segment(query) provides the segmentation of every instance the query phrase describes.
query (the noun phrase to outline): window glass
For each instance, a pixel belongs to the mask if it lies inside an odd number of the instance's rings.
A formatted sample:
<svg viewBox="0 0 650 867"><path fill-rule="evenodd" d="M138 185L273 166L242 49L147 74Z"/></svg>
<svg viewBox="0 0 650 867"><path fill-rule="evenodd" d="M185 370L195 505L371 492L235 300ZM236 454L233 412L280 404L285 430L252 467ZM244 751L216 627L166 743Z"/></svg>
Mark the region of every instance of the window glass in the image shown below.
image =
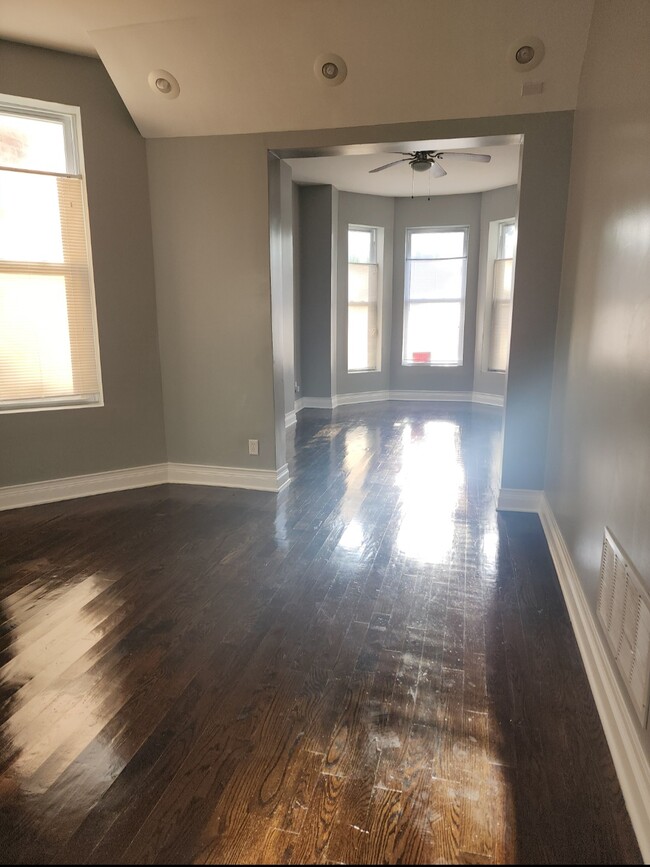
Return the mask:
<svg viewBox="0 0 650 867"><path fill-rule="evenodd" d="M512 259L514 256L514 251L516 243L516 227L514 222L500 223L497 258L504 259Z"/></svg>
<svg viewBox="0 0 650 867"><path fill-rule="evenodd" d="M425 303L417 305L417 309L412 311L407 334L406 357L414 362L444 365L458 361L458 336L461 325L461 306L457 303Z"/></svg>
<svg viewBox="0 0 650 867"><path fill-rule="evenodd" d="M348 261L354 263L370 263L375 261L373 255L373 235L371 230L360 230L350 229L348 233Z"/></svg>
<svg viewBox="0 0 650 867"><path fill-rule="evenodd" d="M3 112L0 116L0 165L7 167L58 173L65 173L67 169L65 127L61 120L51 120Z"/></svg>
<svg viewBox="0 0 650 867"><path fill-rule="evenodd" d="M463 257L465 253L465 233L461 231L436 231L432 232L422 231L413 231L410 236L411 240L409 258L435 259Z"/></svg>

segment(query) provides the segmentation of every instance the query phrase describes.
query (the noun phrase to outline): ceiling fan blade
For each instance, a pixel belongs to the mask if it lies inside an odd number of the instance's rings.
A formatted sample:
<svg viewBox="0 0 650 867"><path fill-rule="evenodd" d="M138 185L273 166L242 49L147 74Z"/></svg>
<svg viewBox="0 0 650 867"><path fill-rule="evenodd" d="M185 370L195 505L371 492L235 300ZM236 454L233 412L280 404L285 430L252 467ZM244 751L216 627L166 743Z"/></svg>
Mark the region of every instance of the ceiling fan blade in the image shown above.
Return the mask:
<svg viewBox="0 0 650 867"><path fill-rule="evenodd" d="M478 162L489 163L491 160L491 156L486 154L481 154L466 152L439 152L436 156L446 159L455 159L468 160Z"/></svg>
<svg viewBox="0 0 650 867"><path fill-rule="evenodd" d="M442 177L447 175L447 173L437 161L433 161L431 165L430 171L432 176L436 178Z"/></svg>
<svg viewBox="0 0 650 867"><path fill-rule="evenodd" d="M407 157L402 159L394 161L374 169L370 170L369 173L375 173L386 169L392 166L402 162L409 161L411 157Z"/></svg>

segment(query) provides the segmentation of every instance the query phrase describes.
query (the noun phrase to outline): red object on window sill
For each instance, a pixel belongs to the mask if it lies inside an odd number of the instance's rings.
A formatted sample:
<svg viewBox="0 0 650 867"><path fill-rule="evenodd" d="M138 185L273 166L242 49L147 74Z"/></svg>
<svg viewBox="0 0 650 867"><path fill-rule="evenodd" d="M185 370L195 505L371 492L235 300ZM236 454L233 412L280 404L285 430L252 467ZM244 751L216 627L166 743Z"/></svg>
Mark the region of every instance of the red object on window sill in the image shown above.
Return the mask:
<svg viewBox="0 0 650 867"><path fill-rule="evenodd" d="M430 362L431 358L431 353L428 351L423 351L421 352L413 352L412 356L413 358L413 362L418 363L426 363Z"/></svg>

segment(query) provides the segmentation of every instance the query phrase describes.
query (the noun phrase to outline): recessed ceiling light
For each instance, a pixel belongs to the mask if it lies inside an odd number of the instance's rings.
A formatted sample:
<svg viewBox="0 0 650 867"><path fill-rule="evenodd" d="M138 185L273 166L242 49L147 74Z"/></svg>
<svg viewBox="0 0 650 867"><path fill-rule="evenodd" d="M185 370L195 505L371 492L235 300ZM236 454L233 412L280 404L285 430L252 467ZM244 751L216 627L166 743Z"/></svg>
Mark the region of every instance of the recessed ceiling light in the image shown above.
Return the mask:
<svg viewBox="0 0 650 867"><path fill-rule="evenodd" d="M516 52L515 57L516 61L521 64L528 64L533 60L535 55L535 51L533 47L528 45L521 46Z"/></svg>
<svg viewBox="0 0 650 867"><path fill-rule="evenodd" d="M170 81L166 78L162 77L158 77L155 81L156 88L162 93L166 94L170 93L172 89L172 85Z"/></svg>
<svg viewBox="0 0 650 867"><path fill-rule="evenodd" d="M508 51L508 60L512 68L518 71L523 72L536 68L542 62L545 52L545 48L543 43L539 38L532 36L528 36L520 39L510 45Z"/></svg>
<svg viewBox="0 0 650 867"><path fill-rule="evenodd" d="M335 54L323 54L318 57L314 64L314 74L319 81L330 86L338 86L344 81L347 75L347 66L344 60L339 56Z"/></svg>
<svg viewBox="0 0 650 867"><path fill-rule="evenodd" d="M324 63L321 70L324 77L328 79L334 79L338 76L339 72L338 66L334 63L330 61L331 62Z"/></svg>
<svg viewBox="0 0 650 867"><path fill-rule="evenodd" d="M165 70L157 69L150 72L148 76L148 83L152 90L158 95L170 99L177 98L180 92L180 87L177 80L172 74Z"/></svg>

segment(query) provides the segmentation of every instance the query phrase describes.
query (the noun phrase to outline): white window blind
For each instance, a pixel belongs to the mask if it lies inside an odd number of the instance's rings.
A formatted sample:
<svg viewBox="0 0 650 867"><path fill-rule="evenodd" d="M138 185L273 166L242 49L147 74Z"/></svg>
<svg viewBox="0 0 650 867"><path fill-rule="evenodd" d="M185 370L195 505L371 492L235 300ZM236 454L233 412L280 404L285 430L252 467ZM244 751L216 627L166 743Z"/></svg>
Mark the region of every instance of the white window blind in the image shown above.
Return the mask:
<svg viewBox="0 0 650 867"><path fill-rule="evenodd" d="M488 371L503 372L507 370L510 343L513 290L513 262L516 239L516 229L514 220L500 222L498 226L497 253L493 266L492 299L490 317L488 357Z"/></svg>
<svg viewBox="0 0 650 867"><path fill-rule="evenodd" d="M409 365L462 365L463 347L464 313L469 227L464 227L407 228L405 275L403 363Z"/></svg>
<svg viewBox="0 0 650 867"><path fill-rule="evenodd" d="M379 365L379 267L377 259L377 228L350 226L348 230L348 372L377 370Z"/></svg>
<svg viewBox="0 0 650 867"><path fill-rule="evenodd" d="M79 168L80 164L76 111L44 108L41 103L0 101L0 412L101 404L101 386L84 180Z"/></svg>

